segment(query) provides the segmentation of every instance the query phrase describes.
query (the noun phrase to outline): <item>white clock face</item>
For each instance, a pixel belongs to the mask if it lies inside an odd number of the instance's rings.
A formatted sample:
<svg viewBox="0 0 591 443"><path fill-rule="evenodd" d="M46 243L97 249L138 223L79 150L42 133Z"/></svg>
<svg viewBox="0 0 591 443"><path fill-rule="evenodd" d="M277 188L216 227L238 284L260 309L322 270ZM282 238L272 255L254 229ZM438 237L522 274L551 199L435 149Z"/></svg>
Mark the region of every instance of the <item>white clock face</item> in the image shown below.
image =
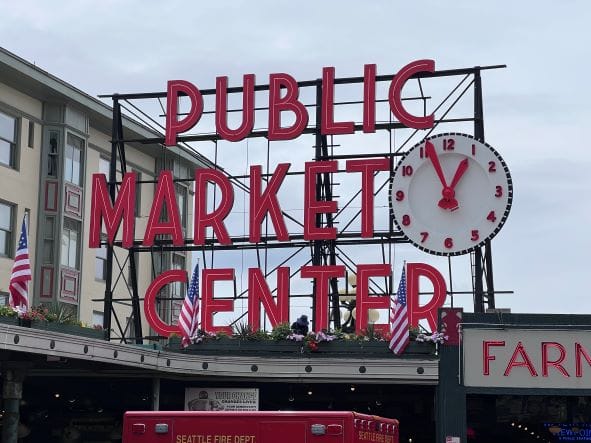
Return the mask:
<svg viewBox="0 0 591 443"><path fill-rule="evenodd" d="M390 205L392 215L397 226L416 247L429 253L439 255L458 255L467 253L494 236L502 227L510 210L513 191L510 173L501 156L490 146L469 135L456 133L447 133L430 137L412 148L400 161L395 169L390 189Z"/></svg>

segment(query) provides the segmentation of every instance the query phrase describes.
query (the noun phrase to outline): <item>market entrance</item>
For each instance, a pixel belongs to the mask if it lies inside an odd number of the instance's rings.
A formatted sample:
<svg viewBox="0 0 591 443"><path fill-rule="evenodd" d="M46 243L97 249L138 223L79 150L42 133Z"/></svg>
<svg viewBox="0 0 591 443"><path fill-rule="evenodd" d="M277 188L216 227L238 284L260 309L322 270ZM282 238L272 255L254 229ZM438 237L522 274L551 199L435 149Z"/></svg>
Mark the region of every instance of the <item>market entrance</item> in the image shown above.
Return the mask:
<svg viewBox="0 0 591 443"><path fill-rule="evenodd" d="M591 397L586 396L518 395L468 395L467 400L467 432L468 440L484 443L504 441L519 442L548 442L591 441Z"/></svg>

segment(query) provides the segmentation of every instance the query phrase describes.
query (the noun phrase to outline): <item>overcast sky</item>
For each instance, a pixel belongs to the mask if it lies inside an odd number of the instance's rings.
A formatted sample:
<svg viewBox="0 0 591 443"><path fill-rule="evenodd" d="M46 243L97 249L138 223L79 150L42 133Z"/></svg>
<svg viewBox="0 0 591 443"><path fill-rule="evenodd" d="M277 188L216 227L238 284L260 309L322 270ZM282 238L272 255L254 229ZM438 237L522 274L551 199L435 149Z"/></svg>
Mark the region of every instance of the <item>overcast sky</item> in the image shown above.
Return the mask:
<svg viewBox="0 0 591 443"><path fill-rule="evenodd" d="M589 256L591 229L591 153L586 128L591 117L589 92L591 3L587 1L377 1L147 1L32 1L4 2L0 24L0 45L91 95L111 93L164 91L168 79L188 79L203 89L215 87L215 76L228 75L231 85L240 82L243 74L256 73L258 83L266 83L270 72L287 72L299 80L318 79L324 66L335 66L337 76L361 76L365 63L376 63L379 75L393 73L412 60L434 58L437 70L507 63L507 68L483 73L486 140L502 154L510 168L514 182L514 204L506 225L492 242L496 289L515 293L497 296L497 307L510 307L514 312L591 313L589 289ZM446 264L426 254L407 250L405 258L435 264L446 274ZM458 284L470 282L470 268L460 258L457 262ZM471 299L456 302L470 307Z"/></svg>

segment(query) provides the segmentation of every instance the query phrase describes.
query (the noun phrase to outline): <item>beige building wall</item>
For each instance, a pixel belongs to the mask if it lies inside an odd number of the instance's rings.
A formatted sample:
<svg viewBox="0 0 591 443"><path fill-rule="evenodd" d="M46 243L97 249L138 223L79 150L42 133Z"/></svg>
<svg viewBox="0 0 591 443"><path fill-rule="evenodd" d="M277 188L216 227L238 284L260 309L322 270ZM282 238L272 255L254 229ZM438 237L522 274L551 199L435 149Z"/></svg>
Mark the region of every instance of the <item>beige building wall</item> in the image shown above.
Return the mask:
<svg viewBox="0 0 591 443"><path fill-rule="evenodd" d="M20 233L21 223L26 210L29 212L29 248L33 247L37 232L37 215L39 188L41 132L42 103L7 86L0 83L0 111L17 118L18 122L16 169L0 164L0 200L15 205L16 210L13 219L13 225L12 246L14 254ZM13 257L0 256L0 291L7 294L13 263ZM34 128L33 148L28 147L29 135L29 122L33 122ZM30 252L32 268L34 268L34 252ZM34 282L30 283L30 293L34 288Z"/></svg>
<svg viewBox="0 0 591 443"><path fill-rule="evenodd" d="M111 143L112 110L103 103L31 64L0 48L0 111L17 119L16 159L14 168L0 165L0 201L14 206L10 241L12 250L16 249L24 212L29 212L29 247L33 277L29 287L30 305L60 303L75 310L78 320L89 326L102 323L104 311L105 279L97 271L97 250L88 247L92 186L92 174L100 172L101 164L110 159ZM192 178L194 169L204 162L182 147L163 148L153 143L146 145L125 144L127 168L139 173L141 181L154 181L161 168L172 170L176 178ZM142 301L153 278L153 270L158 274L167 269L183 267L190 274L192 270L191 252L158 253L153 267L152 253L137 253L138 295ZM119 249L113 265L113 280L120 279L115 288L113 298L125 300L113 306L124 329L131 314L131 297L128 278L127 250ZM138 184L141 196L136 218L135 239L142 240L153 201L155 183ZM170 295L182 298L174 302L161 300L159 309L164 321L175 321L187 286L176 284L168 289ZM192 237L193 191L185 182L175 184L179 196L184 196L186 220L186 237ZM13 253L6 257L0 255L0 302L7 300L8 287L14 258ZM136 139L157 137L155 132L134 121L123 119L125 133ZM119 336L118 326L112 317L113 339ZM152 335L143 316L143 335ZM29 138L30 126L35 135ZM125 334L129 337L134 332L128 330ZM124 268L120 277L119 264ZM139 308L143 315L143 301ZM78 176L78 166L83 175Z"/></svg>

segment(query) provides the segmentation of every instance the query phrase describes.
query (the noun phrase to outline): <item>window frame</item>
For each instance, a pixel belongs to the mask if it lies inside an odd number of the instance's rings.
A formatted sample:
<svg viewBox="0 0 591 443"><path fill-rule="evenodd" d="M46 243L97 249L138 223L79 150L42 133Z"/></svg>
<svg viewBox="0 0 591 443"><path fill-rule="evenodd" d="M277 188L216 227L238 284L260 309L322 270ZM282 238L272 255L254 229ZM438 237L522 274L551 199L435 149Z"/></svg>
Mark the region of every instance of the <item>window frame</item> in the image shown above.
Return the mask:
<svg viewBox="0 0 591 443"><path fill-rule="evenodd" d="M8 138L4 137L0 131L0 140L8 144L10 149L9 156L9 162L8 164L0 160L0 165L14 169L17 169L17 152L19 144L20 129L21 125L20 123L21 119L20 117L0 109L0 114L14 120L13 135L13 140L9 140Z"/></svg>
<svg viewBox="0 0 591 443"><path fill-rule="evenodd" d="M95 256L95 280L100 281L106 281L107 265L107 245L103 245L96 249ZM106 236L101 235L101 242L106 241ZM99 272L99 266L102 266L102 274L98 276ZM99 265L99 261L101 264Z"/></svg>
<svg viewBox="0 0 591 443"><path fill-rule="evenodd" d="M63 163L64 167L63 178L65 182L70 183L78 187L83 187L84 175L85 153L86 139L72 132L66 132L66 142L64 148L64 159ZM77 181L74 180L74 166L76 162L75 157L75 152L79 152ZM81 147L76 146L72 143L70 143L70 138L74 138L81 141ZM71 164L68 155L70 148L72 151Z"/></svg>
<svg viewBox="0 0 591 443"><path fill-rule="evenodd" d="M71 269L80 270L80 266L81 254L80 250L81 242L81 235L82 225L80 221L64 216L61 233L61 250L60 265ZM73 267L70 262L72 243L72 233L76 233L76 238L74 263ZM64 254L64 235L68 230L68 242L66 248L67 254ZM66 224L71 222L72 226L76 226L76 229L71 229L66 226ZM63 262L65 257L67 257L67 261Z"/></svg>
<svg viewBox="0 0 591 443"><path fill-rule="evenodd" d="M4 251L0 251L0 257L13 258L15 250L14 242L16 225L15 226L16 208L16 204L4 200L0 200L0 205L7 206L10 210L9 230L6 230L0 227L0 231L8 233L6 240L6 246Z"/></svg>

